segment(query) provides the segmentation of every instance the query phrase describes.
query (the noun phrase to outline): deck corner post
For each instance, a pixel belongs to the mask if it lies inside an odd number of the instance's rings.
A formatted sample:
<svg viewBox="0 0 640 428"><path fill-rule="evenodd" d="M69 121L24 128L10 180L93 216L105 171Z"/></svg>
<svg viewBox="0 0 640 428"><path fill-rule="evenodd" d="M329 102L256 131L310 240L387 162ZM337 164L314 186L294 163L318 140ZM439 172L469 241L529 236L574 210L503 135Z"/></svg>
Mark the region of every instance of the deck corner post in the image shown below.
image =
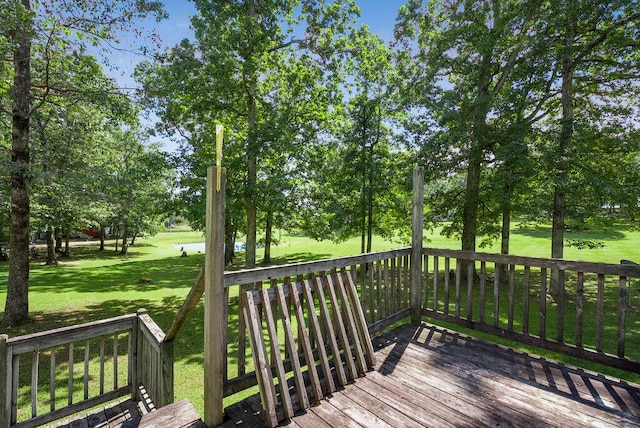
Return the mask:
<svg viewBox="0 0 640 428"><path fill-rule="evenodd" d="M8 339L8 335L4 334L0 334L0 395L1 399L0 404L0 428L10 427L10 418L11 398L10 381L11 377L9 372L10 370L12 360L7 343Z"/></svg>
<svg viewBox="0 0 640 428"><path fill-rule="evenodd" d="M159 407L174 403L175 398L174 395L174 350L173 341L163 341L160 345L160 350L161 390L159 395L161 402Z"/></svg>
<svg viewBox="0 0 640 428"><path fill-rule="evenodd" d="M417 165L413 169L413 192L412 215L412 236L411 259L411 322L416 325L421 323L422 283L422 260L423 240L424 218L424 168Z"/></svg>
<svg viewBox="0 0 640 428"><path fill-rule="evenodd" d="M206 223L205 246L205 277L204 356L204 422L209 427L219 426L223 421L223 383L226 376L227 340L227 307L228 303L225 298L224 283L224 236L225 214L225 185L226 169L218 166L208 168L206 194Z"/></svg>

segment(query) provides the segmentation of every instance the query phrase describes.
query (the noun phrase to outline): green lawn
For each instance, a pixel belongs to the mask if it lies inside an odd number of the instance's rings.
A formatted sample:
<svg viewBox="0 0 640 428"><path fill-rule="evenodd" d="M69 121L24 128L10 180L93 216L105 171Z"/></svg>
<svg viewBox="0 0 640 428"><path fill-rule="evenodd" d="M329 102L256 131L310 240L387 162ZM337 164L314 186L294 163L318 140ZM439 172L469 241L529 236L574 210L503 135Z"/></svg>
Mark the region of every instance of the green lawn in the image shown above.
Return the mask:
<svg viewBox="0 0 640 428"><path fill-rule="evenodd" d="M180 252L173 244L203 242L203 234L183 229L175 229L138 241L130 248L128 261L114 252L113 242L108 242L107 252L98 253L97 242L90 241L73 246L71 259L62 259L59 267L44 267L41 261L31 262L30 307L32 322L17 329L1 331L12 336L131 313L142 307L146 308L153 319L166 331L204 263L204 254L190 251L188 257L180 257ZM203 307L200 303L175 344L176 399L189 398L202 414L203 408L202 368L203 358ZM635 250L640 239L640 232L628 232L628 225L610 225L596 233L568 234L567 239L602 240L605 244L604 248L579 250L571 247L566 249L566 258L593 261L617 263L622 259L640 261L640 255ZM271 249L274 263L289 263L357 254L360 248L359 238L338 245L330 242L317 242L302 236L282 232L279 245ZM549 229L515 229L512 234L512 254L545 257L550 253ZM436 233L429 233L425 245L431 247L459 249L459 242L445 238ZM379 239L374 242L373 251L400 247L408 244L386 242ZM7 263L0 263L0 284L7 283ZM6 284L0 291L0 299L4 303L6 297ZM495 253L498 248L494 246L480 250ZM138 281L144 276L152 282L142 284ZM626 378L637 382L639 377L630 375ZM625 373L613 373L621 377Z"/></svg>

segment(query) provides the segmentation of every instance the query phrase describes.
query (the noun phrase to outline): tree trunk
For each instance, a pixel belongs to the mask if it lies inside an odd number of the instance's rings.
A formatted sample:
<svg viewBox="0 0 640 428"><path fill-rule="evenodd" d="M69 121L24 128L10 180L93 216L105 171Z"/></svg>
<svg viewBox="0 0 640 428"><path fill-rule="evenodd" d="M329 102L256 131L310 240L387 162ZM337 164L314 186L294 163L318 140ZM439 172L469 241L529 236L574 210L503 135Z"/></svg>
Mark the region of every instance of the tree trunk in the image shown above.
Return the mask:
<svg viewBox="0 0 640 428"><path fill-rule="evenodd" d="M503 190L504 191L502 207L502 218L501 241L501 254L509 254L510 248L510 235L511 213L511 199L513 191L513 185L506 183ZM500 279L503 281L508 281L508 266L504 264L500 264Z"/></svg>
<svg viewBox="0 0 640 428"><path fill-rule="evenodd" d="M373 188L374 180L373 173L374 175L373 158L373 146L371 146L369 152L370 150L370 154L369 161L370 159L368 183L367 208L367 245L366 252L369 253L372 251L373 218Z"/></svg>
<svg viewBox="0 0 640 428"><path fill-rule="evenodd" d="M29 188L30 165L29 150L30 94L31 79L30 70L30 52L31 48L30 31L30 23L18 24L15 34L13 94L12 117L12 149L11 196L10 254L8 282L4 319L4 324L8 326L15 326L28 320L29 236L30 203ZM23 7L27 10L31 10L29 0L22 0Z"/></svg>
<svg viewBox="0 0 640 428"><path fill-rule="evenodd" d="M105 229L104 225L100 224L100 244L99 251L104 251L105 249Z"/></svg>
<svg viewBox="0 0 640 428"><path fill-rule="evenodd" d="M247 182L246 195L247 225L245 263L246 268L251 268L255 267L256 261L257 212L256 194L257 188L257 137L256 133L257 117L257 108L255 96L256 87L250 86L247 105L248 110L248 130L247 153Z"/></svg>
<svg viewBox="0 0 640 428"><path fill-rule="evenodd" d="M479 201L479 193L481 170L481 163L483 150L479 142L473 142L470 150L469 161L469 165L467 171L465 198L463 210L462 250L471 251L475 251L476 245L477 222Z"/></svg>
<svg viewBox="0 0 640 428"><path fill-rule="evenodd" d="M70 229L71 228L67 227L64 230L64 236L65 246L63 254L64 257L70 257Z"/></svg>
<svg viewBox="0 0 640 428"><path fill-rule="evenodd" d="M124 258L127 259L128 253L128 241L127 243L128 237L128 227L126 224L123 229L122 243L122 247L120 253L120 254L124 255Z"/></svg>
<svg viewBox="0 0 640 428"><path fill-rule="evenodd" d="M264 252L263 263L267 264L271 263L271 250L272 238L273 216L273 209L269 208L267 212L266 220L265 235L265 245Z"/></svg>
<svg viewBox="0 0 640 428"><path fill-rule="evenodd" d="M47 256L46 260L45 265L57 265L55 242L57 238L54 227L48 226L45 233L45 237L47 246Z"/></svg>
<svg viewBox="0 0 640 428"><path fill-rule="evenodd" d="M552 214L552 239L551 258L564 258L564 239L566 208L566 189L568 177L568 153L572 143L574 124L574 112L573 103L574 93L573 82L575 65L573 55L574 25L573 11L568 10L568 17L562 62L562 85L561 92L562 116L561 129L556 157L554 192L554 200ZM559 293L559 270L553 270L551 278L549 291L552 296L557 297Z"/></svg>
<svg viewBox="0 0 640 428"><path fill-rule="evenodd" d="M63 232L62 228L54 228L53 230L53 234L55 238L55 252L60 252L62 249L62 238Z"/></svg>
<svg viewBox="0 0 640 428"><path fill-rule="evenodd" d="M361 174L361 195L360 218L361 244L361 253L366 253L366 231L367 207L366 200L367 202L366 191L366 176L367 178L366 169L367 165L366 152L366 137L363 130L362 140L361 157L360 161L362 169ZM364 129L364 125L362 128Z"/></svg>

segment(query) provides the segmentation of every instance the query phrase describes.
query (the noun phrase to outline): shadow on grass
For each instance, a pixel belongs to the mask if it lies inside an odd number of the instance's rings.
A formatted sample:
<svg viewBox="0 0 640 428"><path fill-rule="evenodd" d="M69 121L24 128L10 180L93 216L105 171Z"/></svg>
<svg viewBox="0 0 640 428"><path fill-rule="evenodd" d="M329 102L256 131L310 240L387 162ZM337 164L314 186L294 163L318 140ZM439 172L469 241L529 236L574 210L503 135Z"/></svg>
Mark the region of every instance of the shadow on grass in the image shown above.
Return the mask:
<svg viewBox="0 0 640 428"><path fill-rule="evenodd" d="M612 240L618 240L626 238L625 231L629 231L629 225L612 224L608 224L603 226L597 225L586 225L584 230L577 231L567 230L565 238L588 240L597 240L601 241ZM539 226L537 227L515 228L511 231L511 235L521 235L533 238L544 239L549 239L551 235L551 226Z"/></svg>

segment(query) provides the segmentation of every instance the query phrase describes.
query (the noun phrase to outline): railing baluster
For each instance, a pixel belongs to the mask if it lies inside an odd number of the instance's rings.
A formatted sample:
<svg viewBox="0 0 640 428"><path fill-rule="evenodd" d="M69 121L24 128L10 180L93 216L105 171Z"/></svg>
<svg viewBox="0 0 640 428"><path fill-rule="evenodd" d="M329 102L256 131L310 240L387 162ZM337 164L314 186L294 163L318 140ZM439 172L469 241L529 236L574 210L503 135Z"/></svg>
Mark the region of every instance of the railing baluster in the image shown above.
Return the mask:
<svg viewBox="0 0 640 428"><path fill-rule="evenodd" d="M529 335L529 304L530 296L529 298L530 288L530 266L526 265L528 266L524 266L523 292L523 310L522 331L524 335Z"/></svg>
<svg viewBox="0 0 640 428"><path fill-rule="evenodd" d="M56 380L56 348L52 347L50 351L50 411L55 411L55 402Z"/></svg>
<svg viewBox="0 0 640 428"><path fill-rule="evenodd" d="M547 268L540 268L540 277L541 281L540 290L539 315L539 336L542 340L546 338L546 305L547 283Z"/></svg>
<svg viewBox="0 0 640 428"><path fill-rule="evenodd" d="M445 257L444 264L444 314L447 315L449 314L449 310L450 288L450 259L447 257Z"/></svg>
<svg viewBox="0 0 640 428"><path fill-rule="evenodd" d="M104 394L105 376L105 336L101 334L100 339L100 394ZM135 384L134 387L138 387Z"/></svg>
<svg viewBox="0 0 640 428"><path fill-rule="evenodd" d="M604 319L604 274L598 274L597 281L597 300L596 323L596 352L603 352L603 341Z"/></svg>
<svg viewBox="0 0 640 428"><path fill-rule="evenodd" d="M565 296L565 270L560 270L558 277L558 288L559 292L558 299L558 305L557 328L557 341L564 344L564 324L565 312L564 308Z"/></svg>
<svg viewBox="0 0 640 428"><path fill-rule="evenodd" d="M626 306L626 276L619 276L619 290L618 313L618 332L617 355L620 358L624 358L625 352L625 328Z"/></svg>
<svg viewBox="0 0 640 428"><path fill-rule="evenodd" d="M88 399L89 395L89 366L90 348L89 339L85 339L84 365L84 400Z"/></svg>
<svg viewBox="0 0 640 428"><path fill-rule="evenodd" d="M510 263L509 268L508 293L508 330L513 332L514 320L514 308L515 300L514 296L515 290L514 291L515 283L515 265Z"/></svg>
<svg viewBox="0 0 640 428"><path fill-rule="evenodd" d="M494 282L493 305L493 326L498 328L499 322L499 314L500 310L499 305L499 296L500 274L500 264L495 262L494 269Z"/></svg>
<svg viewBox="0 0 640 428"><path fill-rule="evenodd" d="M473 260L469 260L467 263L467 319L470 323L473 319L473 285L475 264Z"/></svg>
<svg viewBox="0 0 640 428"><path fill-rule="evenodd" d="M244 312L244 302L241 297L247 289L247 284L243 284L238 287L239 296L238 294L238 363L237 372L239 377L246 373L246 322Z"/></svg>
<svg viewBox="0 0 640 428"><path fill-rule="evenodd" d="M393 313L397 312L397 292L396 285L397 279L396 264L396 258L391 258L391 268L390 275L391 283L390 281L391 291L391 301L390 299L391 306L391 310Z"/></svg>
<svg viewBox="0 0 640 428"><path fill-rule="evenodd" d="M480 267L481 272L480 273L480 298L479 319L481 324L485 324L485 316L486 304L485 300L486 296L486 262L482 261Z"/></svg>
<svg viewBox="0 0 640 428"><path fill-rule="evenodd" d="M376 307L376 314L375 321L379 320L386 316L383 309L382 300L382 276L381 261L377 261L375 265L376 266L375 270L376 282L377 300Z"/></svg>
<svg viewBox="0 0 640 428"><path fill-rule="evenodd" d="M404 284L404 303L403 308L408 308L409 306L410 289L409 266L409 255L405 255L403 262Z"/></svg>
<svg viewBox="0 0 640 428"><path fill-rule="evenodd" d="M385 309L385 316L389 316L391 313L391 289L389 271L389 260L385 258L384 263L384 279L385 301L384 305Z"/></svg>
<svg viewBox="0 0 640 428"><path fill-rule="evenodd" d="M459 259L456 259L456 266L455 289L455 316L460 318L460 294L462 270L461 266L463 262Z"/></svg>
<svg viewBox="0 0 640 428"><path fill-rule="evenodd" d="M429 300L429 274L428 276L429 268L428 270L429 258L427 254L423 254L423 277L421 280L424 288L423 293L424 295L423 308L428 308Z"/></svg>
<svg viewBox="0 0 640 428"><path fill-rule="evenodd" d="M37 417L38 392L38 382L39 362L40 350L34 350L33 353L32 365L31 382L31 397L32 413L32 417Z"/></svg>
<svg viewBox="0 0 640 428"><path fill-rule="evenodd" d="M68 405L73 404L73 392L74 360L74 344L73 342L69 344L68 367Z"/></svg>
<svg viewBox="0 0 640 428"><path fill-rule="evenodd" d="M271 311L273 315L274 320L274 325L273 327L277 335L278 325L277 321L278 319L277 304L275 300L270 301ZM281 352L281 349L276 349L275 347L271 347L271 361L275 361L277 357L276 354ZM270 288L275 288L278 283L278 278L274 278L270 280ZM323 335L327 333L324 330Z"/></svg>
<svg viewBox="0 0 640 428"><path fill-rule="evenodd" d="M434 261L433 272L433 309L436 313L439 310L438 305L439 297L438 299L439 289L439 265L438 267L439 257L437 256L433 256L433 263Z"/></svg>
<svg viewBox="0 0 640 428"><path fill-rule="evenodd" d="M114 377L113 379L114 389L118 389L118 332L117 332L115 333L114 334L113 353L114 359Z"/></svg>
<svg viewBox="0 0 640 428"><path fill-rule="evenodd" d="M575 304L576 306L576 317L575 340L575 344L577 348L583 348L583 311L584 289L584 272L578 272L577 275L576 298Z"/></svg>
<svg viewBox="0 0 640 428"><path fill-rule="evenodd" d="M371 324L376 321L375 295L375 291L374 274L373 270L375 264L371 263L366 264L367 275L369 286L369 300L370 314L369 319Z"/></svg>
<svg viewBox="0 0 640 428"><path fill-rule="evenodd" d="M12 366L11 395L11 425L15 424L17 421L17 410L18 398L20 362L20 353L13 356Z"/></svg>

